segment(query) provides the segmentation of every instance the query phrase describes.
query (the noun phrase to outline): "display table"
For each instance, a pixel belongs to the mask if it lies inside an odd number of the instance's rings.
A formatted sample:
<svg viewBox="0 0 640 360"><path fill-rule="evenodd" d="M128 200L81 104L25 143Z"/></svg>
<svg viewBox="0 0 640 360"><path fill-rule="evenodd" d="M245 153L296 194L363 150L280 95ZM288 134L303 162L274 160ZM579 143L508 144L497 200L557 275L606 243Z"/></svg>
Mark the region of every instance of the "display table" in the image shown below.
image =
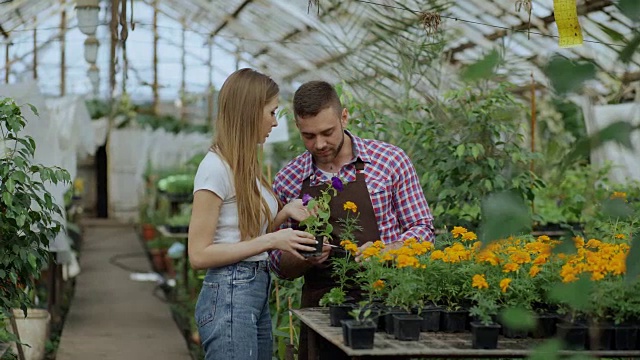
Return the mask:
<svg viewBox="0 0 640 360"><path fill-rule="evenodd" d="M397 358L491 358L520 358L527 357L532 353L531 349L545 341L540 339L512 339L500 337L498 343L498 349L488 350L471 348L471 332L462 333L422 332L418 341L403 341L397 340L391 335L381 332L376 332L373 349L355 350L343 344L342 327L331 327L329 323L329 313L328 308L307 308L305 309L293 309L292 312L305 324L310 328L309 341L309 359L315 359L317 344L322 341L327 341L333 344L353 359L374 359L381 356ZM582 354L597 357L609 357L616 358L627 357L640 358L640 351L563 351L559 354L563 356Z"/></svg>

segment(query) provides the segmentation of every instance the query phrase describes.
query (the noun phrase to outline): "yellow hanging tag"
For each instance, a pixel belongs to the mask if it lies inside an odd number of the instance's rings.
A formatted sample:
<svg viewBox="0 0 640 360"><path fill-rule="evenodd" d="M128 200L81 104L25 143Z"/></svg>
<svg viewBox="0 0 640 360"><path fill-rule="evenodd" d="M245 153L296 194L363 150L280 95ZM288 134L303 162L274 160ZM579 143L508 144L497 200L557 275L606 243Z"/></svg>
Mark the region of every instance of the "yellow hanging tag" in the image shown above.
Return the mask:
<svg viewBox="0 0 640 360"><path fill-rule="evenodd" d="M559 34L559 47L564 48L578 46L583 44L583 37L577 14L577 7L576 0L554 0L554 14Z"/></svg>

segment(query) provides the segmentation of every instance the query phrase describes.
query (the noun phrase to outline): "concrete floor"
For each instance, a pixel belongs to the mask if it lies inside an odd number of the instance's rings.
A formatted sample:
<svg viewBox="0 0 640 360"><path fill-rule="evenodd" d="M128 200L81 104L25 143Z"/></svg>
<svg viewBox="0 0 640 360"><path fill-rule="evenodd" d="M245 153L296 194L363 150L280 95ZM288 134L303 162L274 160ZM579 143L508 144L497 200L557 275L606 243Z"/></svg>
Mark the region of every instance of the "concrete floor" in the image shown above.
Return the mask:
<svg viewBox="0 0 640 360"><path fill-rule="evenodd" d="M76 280L75 295L70 307L63 330L57 355L57 360L129 359L142 360L170 359L174 360L191 359L186 343L172 318L169 305L161 300L163 291L157 290L158 297L153 295L156 282L142 282L130 280L130 272L149 272L151 267L133 227L109 222L92 221L85 223L85 234L80 256L81 271ZM111 262L117 262L129 270L116 265Z"/></svg>

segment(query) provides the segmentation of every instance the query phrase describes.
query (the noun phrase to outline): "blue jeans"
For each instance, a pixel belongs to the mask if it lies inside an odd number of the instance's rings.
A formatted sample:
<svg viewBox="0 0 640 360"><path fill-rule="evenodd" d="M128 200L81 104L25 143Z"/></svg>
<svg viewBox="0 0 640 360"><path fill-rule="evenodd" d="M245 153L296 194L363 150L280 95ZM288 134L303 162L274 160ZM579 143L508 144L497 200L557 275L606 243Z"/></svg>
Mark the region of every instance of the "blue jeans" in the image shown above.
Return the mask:
<svg viewBox="0 0 640 360"><path fill-rule="evenodd" d="M195 309L195 318L206 360L222 359L227 360L271 360L273 347L272 328L269 306L270 276L266 261L248 262L242 262L218 268L208 269Z"/></svg>

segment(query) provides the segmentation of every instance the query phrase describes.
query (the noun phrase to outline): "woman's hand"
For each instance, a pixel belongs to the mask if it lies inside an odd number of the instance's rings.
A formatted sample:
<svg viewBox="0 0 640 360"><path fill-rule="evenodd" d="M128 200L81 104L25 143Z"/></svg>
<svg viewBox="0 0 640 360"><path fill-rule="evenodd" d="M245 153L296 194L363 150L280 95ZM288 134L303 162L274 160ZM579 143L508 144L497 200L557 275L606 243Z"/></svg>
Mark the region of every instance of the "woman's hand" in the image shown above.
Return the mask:
<svg viewBox="0 0 640 360"><path fill-rule="evenodd" d="M288 217L297 221L300 222L304 220L311 215L306 206L303 205L303 201L300 199L295 199L284 206L283 210L284 210Z"/></svg>
<svg viewBox="0 0 640 360"><path fill-rule="evenodd" d="M303 231L286 228L270 234L271 245L270 248L289 252L301 260L306 259L297 251L316 251L314 246L318 243L313 235Z"/></svg>

